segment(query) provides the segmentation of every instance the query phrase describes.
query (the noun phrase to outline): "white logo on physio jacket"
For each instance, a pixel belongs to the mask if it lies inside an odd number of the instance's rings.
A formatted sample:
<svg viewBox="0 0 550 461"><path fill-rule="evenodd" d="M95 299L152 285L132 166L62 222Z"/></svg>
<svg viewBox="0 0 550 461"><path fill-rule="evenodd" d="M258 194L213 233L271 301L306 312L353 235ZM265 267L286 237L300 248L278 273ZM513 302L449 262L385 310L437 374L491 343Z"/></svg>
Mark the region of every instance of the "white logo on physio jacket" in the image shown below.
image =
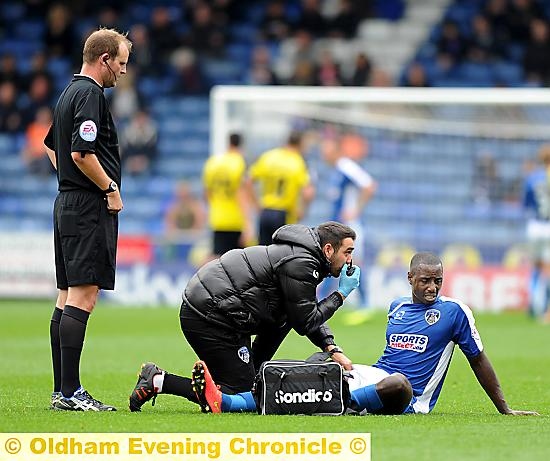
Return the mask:
<svg viewBox="0 0 550 461"><path fill-rule="evenodd" d="M284 403L288 404L307 403L329 402L333 399L332 390L320 391L311 388L306 391L302 393L298 392L290 393L292 392L285 392L281 390L275 392L275 402L278 404Z"/></svg>
<svg viewBox="0 0 550 461"><path fill-rule="evenodd" d="M318 279L319 277L319 272L317 270L313 270L313 273L312 274L315 279Z"/></svg>
<svg viewBox="0 0 550 461"><path fill-rule="evenodd" d="M246 346L242 346L237 352L239 357L244 363L248 364L250 359L250 354L248 349Z"/></svg>
<svg viewBox="0 0 550 461"><path fill-rule="evenodd" d="M95 140L97 136L97 128L95 123L91 120L86 120L80 125L79 132L81 138L86 141L91 142Z"/></svg>

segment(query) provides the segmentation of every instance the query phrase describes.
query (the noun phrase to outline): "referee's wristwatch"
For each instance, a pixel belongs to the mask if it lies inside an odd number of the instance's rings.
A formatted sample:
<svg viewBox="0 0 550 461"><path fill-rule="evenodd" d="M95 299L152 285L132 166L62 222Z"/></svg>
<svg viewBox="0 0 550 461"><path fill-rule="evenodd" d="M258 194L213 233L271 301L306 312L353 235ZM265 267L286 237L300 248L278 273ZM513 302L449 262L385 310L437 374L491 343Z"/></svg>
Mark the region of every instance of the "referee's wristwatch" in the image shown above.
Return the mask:
<svg viewBox="0 0 550 461"><path fill-rule="evenodd" d="M329 351L327 352L331 355L333 355L335 353L344 353L343 349L338 346L336 346Z"/></svg>
<svg viewBox="0 0 550 461"><path fill-rule="evenodd" d="M103 191L104 194L108 194L112 192L114 192L118 190L118 186L116 182L115 181L111 181L109 184L108 188L104 190Z"/></svg>

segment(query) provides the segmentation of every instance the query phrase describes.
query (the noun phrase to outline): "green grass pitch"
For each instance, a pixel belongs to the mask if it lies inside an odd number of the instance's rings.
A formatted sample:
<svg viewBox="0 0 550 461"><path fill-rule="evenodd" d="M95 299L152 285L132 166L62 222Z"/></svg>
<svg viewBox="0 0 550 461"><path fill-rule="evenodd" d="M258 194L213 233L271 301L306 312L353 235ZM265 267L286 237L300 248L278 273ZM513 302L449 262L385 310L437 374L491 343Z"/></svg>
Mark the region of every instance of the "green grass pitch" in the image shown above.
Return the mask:
<svg viewBox="0 0 550 461"><path fill-rule="evenodd" d="M48 410L52 379L51 374L48 328L52 307L50 302L22 301L0 301L0 351L2 375L0 381L0 432L368 432L372 433L372 459L376 461L402 459L429 460L546 460L550 451L550 327L537 324L521 313L476 314L477 324L487 352L499 376L506 398L512 408L539 411L541 417L508 417L499 415L477 382L461 352L456 349L440 399L431 415L346 417L261 416L254 414L203 415L196 405L176 397L160 395L154 408L147 403L140 414L127 411L127 400L142 361L152 361L172 372L188 376L195 357L185 341L179 327L178 309L165 307L153 309L113 307L99 302L89 324L81 367L82 382L95 397L119 408L119 412L106 414L55 412ZM381 311L370 322L349 328L343 325L341 312L330 321L339 343L356 363L372 363L383 349L385 317ZM291 335L276 354L280 358L303 358L315 351L306 339Z"/></svg>

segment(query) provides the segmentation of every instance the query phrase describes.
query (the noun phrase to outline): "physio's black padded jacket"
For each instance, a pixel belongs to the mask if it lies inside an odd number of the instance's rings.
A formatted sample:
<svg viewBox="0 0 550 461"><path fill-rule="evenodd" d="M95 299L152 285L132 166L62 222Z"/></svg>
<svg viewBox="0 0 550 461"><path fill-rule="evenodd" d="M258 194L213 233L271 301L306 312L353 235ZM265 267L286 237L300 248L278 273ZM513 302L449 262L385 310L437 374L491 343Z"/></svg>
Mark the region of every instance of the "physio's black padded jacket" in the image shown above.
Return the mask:
<svg viewBox="0 0 550 461"><path fill-rule="evenodd" d="M184 300L207 320L224 325L243 334L258 335L256 340L262 342L260 335L282 335L281 341L291 328L301 335L307 335L312 342L322 348L329 344L334 344L332 332L325 323L343 303L341 296L336 291L318 303L316 296L316 287L329 273L329 264L322 251L317 230L300 224L282 226L273 235L273 244L232 250L202 267L190 280L183 293ZM275 351L278 344L273 344Z"/></svg>

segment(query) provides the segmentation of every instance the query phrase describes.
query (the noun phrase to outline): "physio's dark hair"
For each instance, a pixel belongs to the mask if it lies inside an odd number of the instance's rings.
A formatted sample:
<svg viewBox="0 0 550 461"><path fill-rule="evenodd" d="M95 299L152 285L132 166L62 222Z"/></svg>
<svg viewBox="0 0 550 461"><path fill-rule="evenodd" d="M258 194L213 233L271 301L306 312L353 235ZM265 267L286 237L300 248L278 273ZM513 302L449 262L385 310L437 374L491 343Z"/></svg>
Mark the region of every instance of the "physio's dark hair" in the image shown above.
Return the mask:
<svg viewBox="0 0 550 461"><path fill-rule="evenodd" d="M242 140L242 136L238 133L231 133L229 137L229 143L231 147L237 148L241 146Z"/></svg>
<svg viewBox="0 0 550 461"><path fill-rule="evenodd" d="M348 226L338 222L333 221L329 221L321 224L317 227L321 248L327 243L330 243L336 252L340 248L343 239L348 238L356 239L356 234L354 230Z"/></svg>
<svg viewBox="0 0 550 461"><path fill-rule="evenodd" d="M421 265L428 265L433 266L438 265L442 265L442 261L436 254L429 252L419 252L414 255L411 260L410 265L410 272L412 273Z"/></svg>

